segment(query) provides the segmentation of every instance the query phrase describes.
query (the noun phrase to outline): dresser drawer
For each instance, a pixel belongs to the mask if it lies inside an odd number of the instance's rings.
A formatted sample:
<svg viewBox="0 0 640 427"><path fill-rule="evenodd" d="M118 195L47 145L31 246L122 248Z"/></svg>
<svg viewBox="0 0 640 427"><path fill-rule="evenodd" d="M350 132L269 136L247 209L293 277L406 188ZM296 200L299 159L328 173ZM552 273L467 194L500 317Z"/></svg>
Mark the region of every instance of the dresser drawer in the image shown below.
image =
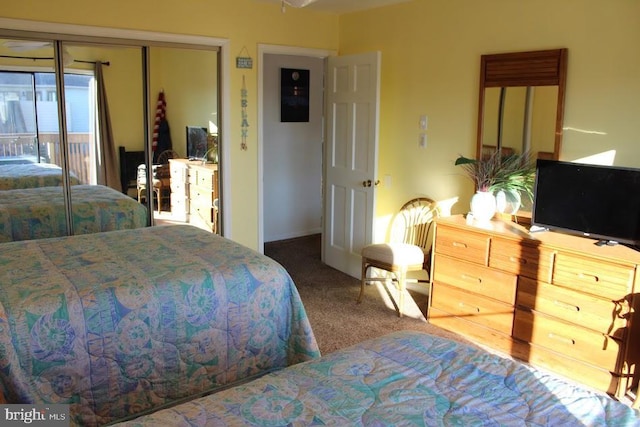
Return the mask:
<svg viewBox="0 0 640 427"><path fill-rule="evenodd" d="M442 226L436 226L435 249L436 253L444 254L456 258L472 262L483 265L487 265L490 239L488 235L464 231L459 229L454 229Z"/></svg>
<svg viewBox="0 0 640 427"><path fill-rule="evenodd" d="M181 181L186 181L187 171L186 167L182 166L184 165L173 163L175 162L170 162L170 175L171 177Z"/></svg>
<svg viewBox="0 0 640 427"><path fill-rule="evenodd" d="M208 189L210 191L212 191L214 187L213 171L204 169L194 168L190 170L189 181L190 185L193 185Z"/></svg>
<svg viewBox="0 0 640 427"><path fill-rule="evenodd" d="M213 191L209 188L198 186L190 186L190 198L192 202L194 201L199 204L205 205L212 206L215 197Z"/></svg>
<svg viewBox="0 0 640 427"><path fill-rule="evenodd" d="M203 225L207 228L212 229L214 222L214 209L210 206L208 207L201 205L191 203L189 211L189 221L195 225L201 226Z"/></svg>
<svg viewBox="0 0 640 427"><path fill-rule="evenodd" d="M185 182L183 181L176 180L172 178L170 184L171 192L174 193L179 194L186 195L187 190L186 187Z"/></svg>
<svg viewBox="0 0 640 427"><path fill-rule="evenodd" d="M613 300L619 300L629 293L632 287L635 270L632 265L618 264L604 261L560 252L556 256L552 282L558 284Z"/></svg>
<svg viewBox="0 0 640 427"><path fill-rule="evenodd" d="M492 238L491 243L489 257L489 266L512 273L549 282L551 281L552 269L555 252L553 250L516 241L496 238Z"/></svg>
<svg viewBox="0 0 640 427"><path fill-rule="evenodd" d="M614 375L608 370L600 368L591 364L581 362L571 357L554 351L541 346L535 345L517 340L513 340L512 347L506 352L510 352L512 356L532 365L541 367L575 380L590 387L612 394L619 393L621 384L619 375Z"/></svg>
<svg viewBox="0 0 640 427"><path fill-rule="evenodd" d="M621 348L620 343L615 339L600 333L555 319L535 312L531 312L517 308L515 316L514 329L514 337L552 350L610 371L615 371Z"/></svg>
<svg viewBox="0 0 640 427"><path fill-rule="evenodd" d="M565 321L586 327L605 334L609 334L620 339L624 338L624 333L627 323L625 317L631 312L628 302L617 303L557 286L521 277L518 282L517 304L545 314L553 316Z"/></svg>
<svg viewBox="0 0 640 427"><path fill-rule="evenodd" d="M431 299L431 305L437 309L450 313L453 315L464 318L468 321L476 323L491 328L507 335L511 334L513 319L513 306L465 292L460 289L436 283L433 287L433 293Z"/></svg>
<svg viewBox="0 0 640 427"><path fill-rule="evenodd" d="M471 263L465 262L454 259L436 253L433 272L434 281L457 287L467 291L493 298L513 306L515 298L517 280L517 276Z"/></svg>

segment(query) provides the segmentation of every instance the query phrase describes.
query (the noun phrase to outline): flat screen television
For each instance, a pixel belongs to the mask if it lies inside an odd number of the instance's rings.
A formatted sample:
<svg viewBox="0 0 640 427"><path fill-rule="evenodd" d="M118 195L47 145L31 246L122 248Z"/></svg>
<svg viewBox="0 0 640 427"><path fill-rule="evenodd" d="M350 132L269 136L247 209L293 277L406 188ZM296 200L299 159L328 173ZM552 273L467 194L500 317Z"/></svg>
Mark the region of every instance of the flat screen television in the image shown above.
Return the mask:
<svg viewBox="0 0 640 427"><path fill-rule="evenodd" d="M640 242L640 169L594 165L550 160L537 160L532 219L532 229L547 229L599 239L601 244L614 244L618 242L638 246Z"/></svg>
<svg viewBox="0 0 640 427"><path fill-rule="evenodd" d="M211 147L208 146L208 137L207 128L192 126L186 126L186 137L187 145L186 149L188 158L193 159L202 160L206 154L207 150Z"/></svg>

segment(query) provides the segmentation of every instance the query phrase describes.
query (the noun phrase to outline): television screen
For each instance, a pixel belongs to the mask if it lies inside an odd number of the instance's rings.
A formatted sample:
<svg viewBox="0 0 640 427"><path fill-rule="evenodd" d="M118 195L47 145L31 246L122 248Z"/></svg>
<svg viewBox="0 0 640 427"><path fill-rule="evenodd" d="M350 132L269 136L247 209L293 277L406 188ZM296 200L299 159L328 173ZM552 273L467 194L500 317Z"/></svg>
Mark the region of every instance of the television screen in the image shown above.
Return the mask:
<svg viewBox="0 0 640 427"><path fill-rule="evenodd" d="M186 126L187 156L190 159L203 159L206 153L209 148L207 135L207 128L192 126Z"/></svg>
<svg viewBox="0 0 640 427"><path fill-rule="evenodd" d="M537 164L532 221L532 226L587 236L611 243L616 242L635 244L640 243L640 169L603 166L539 159Z"/></svg>

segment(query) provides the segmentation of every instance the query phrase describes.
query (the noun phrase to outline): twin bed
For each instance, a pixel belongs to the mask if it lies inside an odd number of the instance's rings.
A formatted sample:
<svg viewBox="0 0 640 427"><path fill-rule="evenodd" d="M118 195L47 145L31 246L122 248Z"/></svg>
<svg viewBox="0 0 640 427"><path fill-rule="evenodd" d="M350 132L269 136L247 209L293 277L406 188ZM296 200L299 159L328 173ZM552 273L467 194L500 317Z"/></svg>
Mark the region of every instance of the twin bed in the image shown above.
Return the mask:
<svg viewBox="0 0 640 427"><path fill-rule="evenodd" d="M154 227L0 244L0 381L0 389L9 403L69 403L74 425L101 425L257 376L292 364L319 356L319 351L295 286L286 271L274 261L231 241L191 226L176 225Z"/></svg>
<svg viewBox="0 0 640 427"><path fill-rule="evenodd" d="M317 360L296 365L245 384L117 425L121 427L190 426L466 426L634 426L640 423L637 413L623 404L574 386L513 361L504 359L461 343L419 332L402 331L371 340L327 355Z"/></svg>

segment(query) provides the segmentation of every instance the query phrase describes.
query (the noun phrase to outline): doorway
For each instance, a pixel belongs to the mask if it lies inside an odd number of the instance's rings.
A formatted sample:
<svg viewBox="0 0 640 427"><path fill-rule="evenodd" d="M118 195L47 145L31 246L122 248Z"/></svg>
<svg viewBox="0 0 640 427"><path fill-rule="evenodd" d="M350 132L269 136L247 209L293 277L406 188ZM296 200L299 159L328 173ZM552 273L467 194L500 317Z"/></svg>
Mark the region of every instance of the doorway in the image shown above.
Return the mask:
<svg viewBox="0 0 640 427"><path fill-rule="evenodd" d="M264 56L263 75L265 86L263 93L263 139L264 241L269 242L322 233L322 157L323 135L323 88L324 62L322 58L268 54ZM288 83L292 80L291 76L298 77L299 86L293 86L292 94L287 94ZM299 101L288 103L286 97L299 98ZM291 118L287 114L290 110L295 113Z"/></svg>
<svg viewBox="0 0 640 427"><path fill-rule="evenodd" d="M329 51L279 46L259 45L259 60L258 89L260 102L258 112L259 127L258 132L259 220L259 249L264 252L264 242L322 233L323 192L322 188L324 128L324 90L325 58L336 53ZM281 122L281 90L282 70L309 70L309 122Z"/></svg>
<svg viewBox="0 0 640 427"><path fill-rule="evenodd" d="M322 123L322 129L327 129L323 138L321 159L322 179L319 186L322 194L320 220L322 239L322 261L339 270L356 277L360 276L360 248L373 241L373 215L375 203L375 185L370 185L376 181L380 74L380 52L374 52L337 57L329 52L320 53L303 49L259 46L260 67L258 77L258 92L259 100L258 118L261 125L258 129L259 223L259 248L263 250L270 213L265 215L267 186L275 191L282 191L298 182L294 174L281 181L282 187L268 180L267 168L277 170L293 164L290 151L297 149L286 150L270 164L265 161L270 139L279 139L277 134L266 134L269 128L265 120L269 107L271 118L279 105L267 99L267 85L283 88L284 80L267 82L268 73L264 66L269 54L280 55L321 57L323 61L323 108L326 112L326 125ZM290 199L275 206L276 215L299 209L300 203ZM280 234L280 239L306 235L296 230L289 230L290 235Z"/></svg>

